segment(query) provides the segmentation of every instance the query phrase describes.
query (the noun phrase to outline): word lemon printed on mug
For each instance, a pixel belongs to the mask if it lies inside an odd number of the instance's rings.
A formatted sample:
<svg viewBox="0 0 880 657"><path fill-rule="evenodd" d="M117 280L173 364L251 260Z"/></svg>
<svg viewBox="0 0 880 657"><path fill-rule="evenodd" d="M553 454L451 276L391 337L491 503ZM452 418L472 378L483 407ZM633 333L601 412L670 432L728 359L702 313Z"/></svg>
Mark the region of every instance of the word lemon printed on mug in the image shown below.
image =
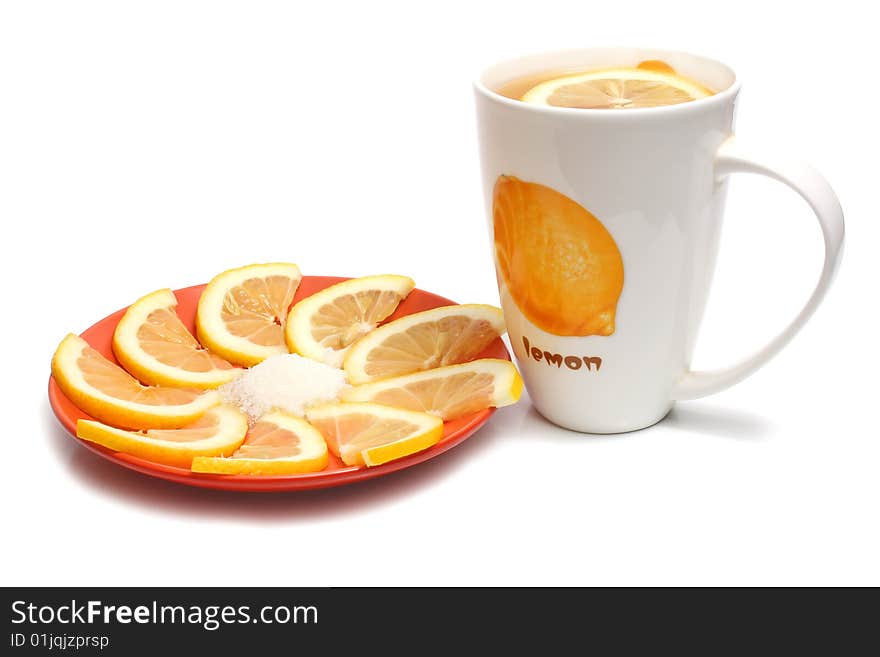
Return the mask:
<svg viewBox="0 0 880 657"><path fill-rule="evenodd" d="M623 288L624 274L623 260L615 240L599 219L572 199L549 187L503 174L496 180L493 197L493 219L495 250L500 276L517 306L531 323L550 334L562 336L608 336L614 334L617 303Z"/></svg>
<svg viewBox="0 0 880 657"><path fill-rule="evenodd" d="M555 366L561 369L563 365L570 370L579 370L583 367L588 371L592 371L593 365L597 373L602 366L602 358L597 356L585 356L565 355L548 351L532 345L526 336L522 336L522 340L526 351L526 355L539 362L543 360L550 366Z"/></svg>

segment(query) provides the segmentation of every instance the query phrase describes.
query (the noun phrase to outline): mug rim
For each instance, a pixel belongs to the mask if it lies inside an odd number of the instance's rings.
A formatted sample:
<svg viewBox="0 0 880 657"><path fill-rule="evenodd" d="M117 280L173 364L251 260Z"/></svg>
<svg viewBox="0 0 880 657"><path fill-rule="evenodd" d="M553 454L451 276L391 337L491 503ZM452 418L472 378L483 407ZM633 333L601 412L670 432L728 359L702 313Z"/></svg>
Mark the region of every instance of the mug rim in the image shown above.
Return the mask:
<svg viewBox="0 0 880 657"><path fill-rule="evenodd" d="M615 46L605 47L597 46L584 48L572 48L531 53L497 61L489 66L483 68L473 82L475 91L489 100L516 110L533 112L550 116L580 116L584 118L618 121L624 121L642 118L665 116L698 111L727 103L740 91L741 83L735 71L729 66L719 60L687 51L637 46ZM615 50L631 52L635 50L648 52L657 57L671 56L690 58L717 67L730 75L733 81L725 88L710 96L672 105L611 111L597 108L577 108L530 104L504 96L490 88L483 80L486 76L499 67L538 58L602 52L608 53Z"/></svg>

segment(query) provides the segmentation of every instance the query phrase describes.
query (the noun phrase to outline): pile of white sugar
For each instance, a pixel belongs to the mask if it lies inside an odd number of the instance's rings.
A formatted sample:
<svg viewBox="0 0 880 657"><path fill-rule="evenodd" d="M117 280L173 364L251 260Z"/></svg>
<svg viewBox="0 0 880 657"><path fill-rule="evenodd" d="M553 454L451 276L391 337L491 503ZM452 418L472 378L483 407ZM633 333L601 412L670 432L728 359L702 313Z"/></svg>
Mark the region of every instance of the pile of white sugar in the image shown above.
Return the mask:
<svg viewBox="0 0 880 657"><path fill-rule="evenodd" d="M341 390L348 385L344 371L296 354L281 354L272 356L241 374L238 378L220 387L219 391L224 401L237 407L247 415L252 423L257 421L262 415L271 410L279 410L302 416L306 407L316 402L336 400Z"/></svg>

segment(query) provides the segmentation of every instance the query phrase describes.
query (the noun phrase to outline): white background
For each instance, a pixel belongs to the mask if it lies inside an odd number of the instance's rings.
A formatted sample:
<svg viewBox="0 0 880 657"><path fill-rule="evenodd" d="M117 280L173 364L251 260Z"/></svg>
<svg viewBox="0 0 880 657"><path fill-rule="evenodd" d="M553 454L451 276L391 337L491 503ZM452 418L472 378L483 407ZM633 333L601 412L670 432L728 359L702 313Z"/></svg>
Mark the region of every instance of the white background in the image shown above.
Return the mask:
<svg viewBox="0 0 880 657"><path fill-rule="evenodd" d="M878 108L876 24L861 2L808 3L598 2L338 3L176 2L7 2L0 8L0 219L3 225L3 539L0 579L3 584L236 585L489 584L880 584L878 386ZM479 186L470 80L481 67L501 58L540 50L593 45L647 45L697 51L729 62L743 81L737 132L746 140L802 154L824 172L841 197L848 223L848 244L837 283L811 323L777 359L747 382L704 401L683 403L658 427L627 435L594 438L557 429L538 418L527 400L500 412L471 440L434 461L383 479L335 490L263 496L194 490L124 471L99 459L62 432L49 410L45 391L51 355L58 341L154 289L203 283L220 270L256 261L292 260L309 274L355 275L391 271L414 275L420 287L463 301L498 303ZM724 365L767 340L794 315L816 280L821 260L820 230L803 202L771 181L743 177L732 184L717 275L695 365Z"/></svg>

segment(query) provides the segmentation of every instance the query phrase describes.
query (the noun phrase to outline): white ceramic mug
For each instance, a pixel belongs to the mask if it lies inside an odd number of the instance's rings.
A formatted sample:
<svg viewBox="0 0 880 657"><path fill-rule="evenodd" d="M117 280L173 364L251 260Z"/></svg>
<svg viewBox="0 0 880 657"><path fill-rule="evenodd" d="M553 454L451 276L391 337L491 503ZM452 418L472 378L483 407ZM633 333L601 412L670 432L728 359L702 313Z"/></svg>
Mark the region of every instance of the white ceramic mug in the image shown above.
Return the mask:
<svg viewBox="0 0 880 657"><path fill-rule="evenodd" d="M481 163L489 225L496 242L495 255L500 294L512 346L535 408L549 420L564 427L588 433L612 433L641 429L662 420L675 401L696 398L720 391L746 378L782 349L813 314L831 284L841 256L845 226L839 202L826 181L809 166L793 160L760 157L744 150L733 136L734 109L740 84L732 70L717 61L685 53L650 49L612 48L564 51L523 57L488 68L475 83ZM792 323L755 355L720 371L691 371L690 364L715 264L728 176L735 172L758 173L784 183L806 199L819 221L825 242L825 260L816 289ZM497 89L511 80L548 71L579 71L612 66L635 66L643 60L660 60L718 92L711 96L675 105L624 110L578 109L531 105L499 95ZM600 269L610 273L594 294L588 261L567 270L588 292L548 299L519 283L513 295L509 279L515 258L521 271L528 264L528 249L551 249L540 271L580 253L570 234L553 234L567 220L604 248ZM549 227L538 233L530 226L536 202ZM517 225L519 240L495 233L495 225ZM570 218L557 220L551 215L558 211ZM565 318L561 329L552 313ZM617 293L616 307L608 302Z"/></svg>

